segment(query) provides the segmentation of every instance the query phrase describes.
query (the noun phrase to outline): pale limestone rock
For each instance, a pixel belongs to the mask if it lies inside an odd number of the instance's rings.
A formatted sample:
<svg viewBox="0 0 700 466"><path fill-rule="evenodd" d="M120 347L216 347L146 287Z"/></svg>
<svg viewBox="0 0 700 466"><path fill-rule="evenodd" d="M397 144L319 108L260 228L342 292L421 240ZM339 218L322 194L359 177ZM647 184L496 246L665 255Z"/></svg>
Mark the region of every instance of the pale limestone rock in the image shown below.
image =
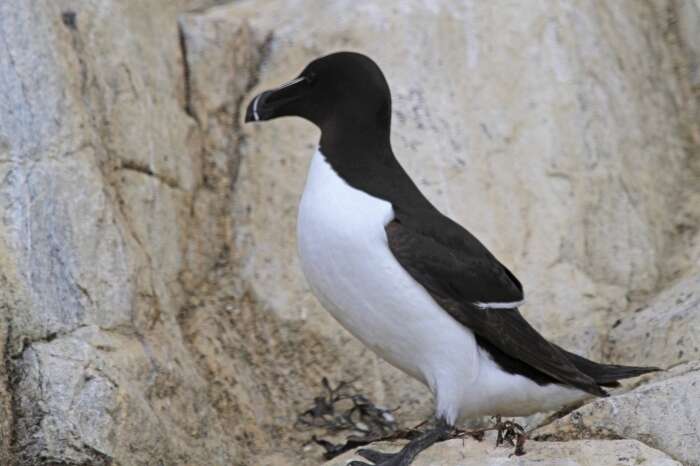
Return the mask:
<svg viewBox="0 0 700 466"><path fill-rule="evenodd" d="M144 345L134 339L115 332L104 332L91 325L47 342L36 342L23 352L18 374L19 382L16 388L20 393L16 429L20 439L32 438L19 453L18 460L31 464L36 459L74 464L110 464L114 461L127 464L148 465L160 460L166 464L230 464L236 456L236 447L229 445L221 433L223 429L206 395L206 387L191 366L168 360L167 354L183 355L182 347L161 348Z"/></svg>
<svg viewBox="0 0 700 466"><path fill-rule="evenodd" d="M622 364L641 365L654 365L664 368L686 361L700 360L700 273L681 280L655 297L649 305L623 317L610 332L608 338L609 351L608 358Z"/></svg>
<svg viewBox="0 0 700 466"><path fill-rule="evenodd" d="M13 416L11 404L12 397L11 388L9 385L9 377L7 377L7 367L0 366L0 375L4 376L0 383L0 464L9 464L11 460L10 454L13 423ZM0 342L6 342L8 328L7 321L3 318L0 322ZM6 349L4 344L0 343L0 361L6 361Z"/></svg>
<svg viewBox="0 0 700 466"><path fill-rule="evenodd" d="M691 85L696 86L700 89L700 0L681 0L677 2L677 17L679 34L685 49L688 55L688 63Z"/></svg>
<svg viewBox="0 0 700 466"><path fill-rule="evenodd" d="M643 385L627 393L616 395L589 403L556 421L535 431L533 437L553 440L589 439L593 438L612 439L623 438L636 439L652 447L660 450L689 466L700 466L700 430L697 420L700 415L700 373L695 362L688 368L679 367L675 369L676 375Z"/></svg>
<svg viewBox="0 0 700 466"><path fill-rule="evenodd" d="M219 9L181 14L178 19L183 57L185 88L185 109L198 123L200 149L205 157L200 161L204 188L195 192L192 211L192 237L197 239L189 243L187 252L188 266L184 273L185 283L197 280L215 262L222 260L220 248L212 248L211 244L231 246L231 230L230 201L231 189L237 173L239 159L237 147L240 141L240 122L238 118L241 104L246 92L256 79L262 46L256 43L245 20L230 15L222 16L216 14Z"/></svg>
<svg viewBox="0 0 700 466"><path fill-rule="evenodd" d="M190 111L204 129L211 129L210 119L223 116L230 118L238 112L242 100L249 87L249 83L257 76L250 72L257 69L257 64L260 58L260 47L250 47L252 39L250 28L246 21L227 14L225 10L214 8L205 11L182 14L179 19L183 47L185 51L188 107ZM228 121L233 125L239 122ZM219 125L223 122L213 122Z"/></svg>
<svg viewBox="0 0 700 466"><path fill-rule="evenodd" d="M185 83L177 23L177 12L206 2L21 1L0 3L0 180L0 329L3 367L0 371L0 464L232 464L240 454L216 416L204 381L184 342L177 318L185 303L185 290L193 285L183 272L202 280L226 247L225 231L209 236L199 234L206 226L220 223L234 173L214 174L208 169L201 128L185 111ZM209 215L200 225L191 212L194 204L201 205ZM193 265L191 249L206 250L198 241L206 242L207 257Z"/></svg>
<svg viewBox="0 0 700 466"><path fill-rule="evenodd" d="M598 441L594 440L563 442L527 442L526 447L526 454L518 457L512 455L512 448L494 447L491 437L481 442L472 439L460 440L452 440L434 445L420 454L411 466L533 466L537 465L568 466L636 466L642 464L658 466L681 466L681 464L663 453L634 440L620 440ZM350 459L363 460L360 456L351 452L324 464L327 466L345 466ZM383 451L396 451L398 446L384 443L371 446Z"/></svg>

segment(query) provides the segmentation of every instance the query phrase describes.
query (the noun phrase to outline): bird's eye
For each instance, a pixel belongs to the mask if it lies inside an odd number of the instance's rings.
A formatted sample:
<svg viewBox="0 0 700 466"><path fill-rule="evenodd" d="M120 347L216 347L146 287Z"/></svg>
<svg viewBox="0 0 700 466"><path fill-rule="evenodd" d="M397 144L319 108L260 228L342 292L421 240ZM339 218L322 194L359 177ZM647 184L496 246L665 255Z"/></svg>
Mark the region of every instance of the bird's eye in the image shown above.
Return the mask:
<svg viewBox="0 0 700 466"><path fill-rule="evenodd" d="M306 77L307 84L312 85L314 85L316 81L317 77L316 73L311 72L307 74Z"/></svg>

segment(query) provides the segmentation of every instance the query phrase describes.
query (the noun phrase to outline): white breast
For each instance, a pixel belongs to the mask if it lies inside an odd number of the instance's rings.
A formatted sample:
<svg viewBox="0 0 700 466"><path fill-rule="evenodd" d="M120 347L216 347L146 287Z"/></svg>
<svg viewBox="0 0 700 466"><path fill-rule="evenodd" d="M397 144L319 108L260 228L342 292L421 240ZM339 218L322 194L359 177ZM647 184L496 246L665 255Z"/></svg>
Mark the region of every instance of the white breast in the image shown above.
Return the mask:
<svg viewBox="0 0 700 466"><path fill-rule="evenodd" d="M312 290L327 310L351 333L388 362L429 386L437 398L437 412L453 422L457 417L481 414L480 407L496 409L504 400L489 397L487 386L493 391L499 383L507 385L497 390L505 395L515 388L509 382L537 386L523 377L503 373L504 379L500 377L500 370L478 350L473 333L450 317L414 279L398 263L389 249L384 226L395 217L391 204L348 185L330 166L321 152L317 151L313 158L299 209L297 229L299 253L303 271ZM528 396L527 403L537 402Z"/></svg>
<svg viewBox="0 0 700 466"><path fill-rule="evenodd" d="M446 390L448 384L467 384L477 376L478 365L475 341L472 333L452 319L398 263L389 249L384 226L394 218L391 204L351 187L334 172L318 150L312 160L298 215L298 245L303 271L313 291L330 313L350 332L386 360L436 390L438 383ZM444 403L454 405L458 400L443 399Z"/></svg>

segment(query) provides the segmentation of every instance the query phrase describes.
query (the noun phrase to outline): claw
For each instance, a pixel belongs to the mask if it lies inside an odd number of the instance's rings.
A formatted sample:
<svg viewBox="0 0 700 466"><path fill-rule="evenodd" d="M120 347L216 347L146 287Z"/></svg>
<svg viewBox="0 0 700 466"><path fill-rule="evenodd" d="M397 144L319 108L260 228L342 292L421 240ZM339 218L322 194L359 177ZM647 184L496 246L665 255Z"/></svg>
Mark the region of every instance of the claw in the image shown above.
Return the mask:
<svg viewBox="0 0 700 466"><path fill-rule="evenodd" d="M346 466L374 466L367 463L359 461L352 461Z"/></svg>
<svg viewBox="0 0 700 466"><path fill-rule="evenodd" d="M499 446L504 443L508 443L510 446L515 447L514 455L519 456L525 454L524 445L527 438L524 427L512 421L506 421L502 422L500 416L497 416L494 428L497 432L496 446Z"/></svg>

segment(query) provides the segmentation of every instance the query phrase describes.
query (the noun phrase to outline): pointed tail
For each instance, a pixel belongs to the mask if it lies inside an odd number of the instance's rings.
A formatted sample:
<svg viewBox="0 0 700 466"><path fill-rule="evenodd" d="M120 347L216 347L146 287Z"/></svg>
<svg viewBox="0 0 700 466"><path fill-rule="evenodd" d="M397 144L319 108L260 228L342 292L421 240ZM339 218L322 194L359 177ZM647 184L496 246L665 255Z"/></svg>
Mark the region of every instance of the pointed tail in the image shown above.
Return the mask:
<svg viewBox="0 0 700 466"><path fill-rule="evenodd" d="M558 347L563 352L576 368L593 379L597 383L602 386L609 387L616 387L620 385L618 380L635 377L648 373L663 370L656 367L643 367L606 364L597 363Z"/></svg>

